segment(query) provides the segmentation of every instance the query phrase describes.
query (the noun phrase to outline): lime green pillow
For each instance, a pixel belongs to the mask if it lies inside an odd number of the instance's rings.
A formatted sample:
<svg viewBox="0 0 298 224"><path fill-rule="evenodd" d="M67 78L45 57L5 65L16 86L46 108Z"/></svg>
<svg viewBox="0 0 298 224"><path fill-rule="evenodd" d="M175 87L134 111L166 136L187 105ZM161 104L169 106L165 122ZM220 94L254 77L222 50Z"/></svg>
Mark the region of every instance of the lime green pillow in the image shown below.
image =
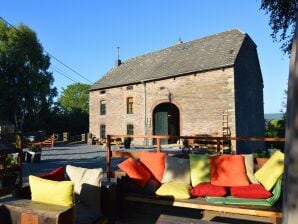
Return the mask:
<svg viewBox="0 0 298 224"><path fill-rule="evenodd" d="M73 192L74 186L73 182L69 181L54 181L45 179L30 175L29 178L29 183L31 191L31 200L33 201L46 203L64 206L73 206Z"/></svg>
<svg viewBox="0 0 298 224"><path fill-rule="evenodd" d="M190 159L190 169L191 183L193 187L200 183L205 182L210 182L210 163L209 156L207 155L199 155L191 154L189 155Z"/></svg>
<svg viewBox="0 0 298 224"><path fill-rule="evenodd" d="M277 181L279 177L283 174L284 170L284 155L281 151L276 151L270 158L255 174L256 179L264 186L266 190L270 191Z"/></svg>
<svg viewBox="0 0 298 224"><path fill-rule="evenodd" d="M156 192L157 195L162 196L174 197L176 199L188 199L191 197L190 192L191 187L189 184L177 182L169 182L161 185L161 186Z"/></svg>

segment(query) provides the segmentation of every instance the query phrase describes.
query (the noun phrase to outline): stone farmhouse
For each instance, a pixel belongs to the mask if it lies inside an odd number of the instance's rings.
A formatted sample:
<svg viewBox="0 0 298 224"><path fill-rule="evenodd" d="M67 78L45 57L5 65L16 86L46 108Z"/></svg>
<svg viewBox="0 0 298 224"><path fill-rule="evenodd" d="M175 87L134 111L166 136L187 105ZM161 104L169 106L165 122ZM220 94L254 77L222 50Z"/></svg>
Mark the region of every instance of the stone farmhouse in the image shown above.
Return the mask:
<svg viewBox="0 0 298 224"><path fill-rule="evenodd" d="M90 117L89 122L89 132L100 138L105 138L106 134L172 135L182 136L191 135L207 135L216 136L229 135L235 137L264 137L263 82L256 46L249 35L238 30L231 30L184 43L180 41L173 46L133 58L123 62L118 59L115 68L113 68L91 86L89 98ZM255 150L250 147L252 143L237 143L232 150L244 152ZM144 143L139 139L134 139L135 143ZM167 142L163 143L172 143L171 139Z"/></svg>

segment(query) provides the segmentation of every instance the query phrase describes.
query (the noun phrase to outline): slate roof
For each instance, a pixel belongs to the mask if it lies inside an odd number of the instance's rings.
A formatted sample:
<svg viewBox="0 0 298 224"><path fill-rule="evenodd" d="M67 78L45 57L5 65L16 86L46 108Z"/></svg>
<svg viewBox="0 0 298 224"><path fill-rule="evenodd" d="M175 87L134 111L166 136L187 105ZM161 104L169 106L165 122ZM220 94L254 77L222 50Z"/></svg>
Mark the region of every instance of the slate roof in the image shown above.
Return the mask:
<svg viewBox="0 0 298 224"><path fill-rule="evenodd" d="M173 46L153 52L133 58L124 61L121 65L112 69L108 72L100 79L91 86L90 91L94 90L107 88L135 83L139 83L145 81L155 80L180 75L220 68L234 65L237 55L244 40L247 35L238 30L232 30L216 34L188 42L177 44Z"/></svg>

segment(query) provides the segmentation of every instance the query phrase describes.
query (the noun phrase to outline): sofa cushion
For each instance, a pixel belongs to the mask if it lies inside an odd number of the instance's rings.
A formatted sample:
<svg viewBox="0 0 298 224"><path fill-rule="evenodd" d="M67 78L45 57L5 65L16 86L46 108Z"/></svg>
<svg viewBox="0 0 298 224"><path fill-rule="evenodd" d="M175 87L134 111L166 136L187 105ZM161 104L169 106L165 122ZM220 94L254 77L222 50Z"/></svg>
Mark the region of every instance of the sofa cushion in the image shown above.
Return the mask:
<svg viewBox="0 0 298 224"><path fill-rule="evenodd" d="M279 177L283 174L284 170L284 155L281 151L276 151L270 158L255 174L256 179L264 186L266 190L270 191L277 181Z"/></svg>
<svg viewBox="0 0 298 224"><path fill-rule="evenodd" d="M153 152L142 151L141 154L140 159L142 163L146 166L151 173L153 177L157 179L160 183L162 180L165 168L165 159L166 155L165 153L161 153Z"/></svg>
<svg viewBox="0 0 298 224"><path fill-rule="evenodd" d="M271 192L267 191L262 185L258 184L250 184L249 186L235 187L231 187L230 190L232 196L242 198L251 198L260 199L264 199L268 198L272 196Z"/></svg>
<svg viewBox="0 0 298 224"><path fill-rule="evenodd" d="M66 167L66 172L70 179L70 180L74 182L74 191L77 195L79 201L89 207L94 208L100 211L101 207L101 189L100 189L102 177L103 177L103 171L101 168L95 169L90 169L68 165Z"/></svg>
<svg viewBox="0 0 298 224"><path fill-rule="evenodd" d="M142 164L138 162L131 158L129 158L122 162L123 163L118 164L118 167L126 173L131 179L135 181L135 183L139 185L140 187L144 187L146 183L147 183L151 176L150 172L145 169Z"/></svg>
<svg viewBox="0 0 298 224"><path fill-rule="evenodd" d="M65 180L65 178L64 167L61 167L57 168L49 172L38 175L38 177L44 178L45 179L57 181L61 181Z"/></svg>
<svg viewBox="0 0 298 224"><path fill-rule="evenodd" d="M157 195L162 196L172 197L176 199L187 199L191 197L190 192L191 187L189 184L183 183L172 182L168 182L161 185L161 186L156 192Z"/></svg>
<svg viewBox="0 0 298 224"><path fill-rule="evenodd" d="M31 193L31 200L33 201L52 204L64 206L73 206L73 198L74 186L73 182L69 181L57 181L49 180L34 176L30 175L29 178L29 182Z"/></svg>
<svg viewBox="0 0 298 224"><path fill-rule="evenodd" d="M187 159L180 158L168 156L165 160L165 168L163 176L162 183L171 182L180 182L190 184L190 175L189 160Z"/></svg>
<svg viewBox="0 0 298 224"><path fill-rule="evenodd" d="M195 186L200 183L206 182L210 182L210 163L209 156L207 155L201 155L191 154L189 155L190 161L190 168L191 182L192 186Z"/></svg>
<svg viewBox="0 0 298 224"><path fill-rule="evenodd" d="M258 180L255 178L254 173L254 158L253 154L243 154L245 163L246 173L248 178L250 182L250 183L255 184L259 184Z"/></svg>
<svg viewBox="0 0 298 224"><path fill-rule="evenodd" d="M215 196L219 197L224 196L227 194L227 190L226 187L213 185L209 182L204 182L206 183L201 183L197 185L191 190L191 194L196 197L214 196Z"/></svg>
<svg viewBox="0 0 298 224"><path fill-rule="evenodd" d="M211 160L210 164L211 168L211 184L221 186L231 187L232 186L247 186L250 184L246 175L246 171L244 161L244 157L240 155L221 155L223 156L219 156L211 157L210 160Z"/></svg>

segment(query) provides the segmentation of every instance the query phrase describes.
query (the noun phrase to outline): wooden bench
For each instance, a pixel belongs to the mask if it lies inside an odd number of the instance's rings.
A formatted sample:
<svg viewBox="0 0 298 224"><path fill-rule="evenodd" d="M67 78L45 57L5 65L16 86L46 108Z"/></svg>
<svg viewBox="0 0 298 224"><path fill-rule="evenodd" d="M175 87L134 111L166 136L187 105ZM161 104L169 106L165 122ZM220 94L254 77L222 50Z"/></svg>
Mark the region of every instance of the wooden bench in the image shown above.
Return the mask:
<svg viewBox="0 0 298 224"><path fill-rule="evenodd" d="M257 218L262 217L266 218L270 223L280 223L282 219L282 212L280 207L253 206L235 205L222 205L212 204L208 202L203 198L197 198L182 200L165 198L165 197L152 196L148 196L137 194L128 193L124 195L124 200L137 203L147 203L159 205L179 207L195 209L207 211L211 211L221 213L228 213L238 215L253 216Z"/></svg>

